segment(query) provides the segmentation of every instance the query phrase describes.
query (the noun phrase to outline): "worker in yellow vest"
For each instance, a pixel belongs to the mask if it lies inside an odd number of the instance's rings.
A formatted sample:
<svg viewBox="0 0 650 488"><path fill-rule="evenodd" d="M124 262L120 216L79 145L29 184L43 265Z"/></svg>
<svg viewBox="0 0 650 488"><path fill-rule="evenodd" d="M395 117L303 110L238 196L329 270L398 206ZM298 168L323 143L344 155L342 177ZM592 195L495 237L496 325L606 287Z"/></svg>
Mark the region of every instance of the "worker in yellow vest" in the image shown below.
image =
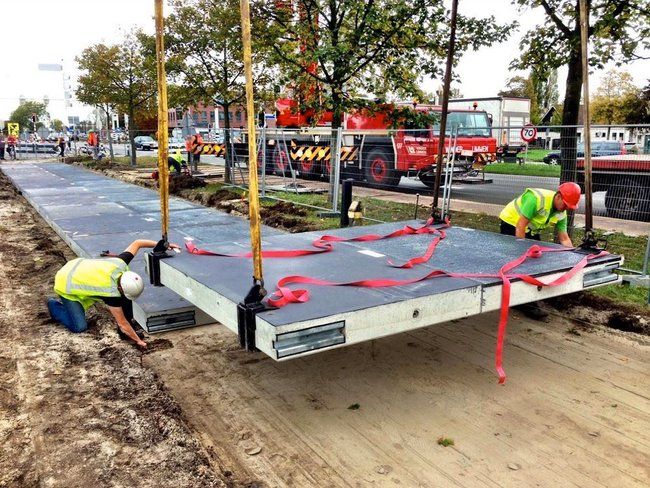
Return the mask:
<svg viewBox="0 0 650 488"><path fill-rule="evenodd" d="M59 298L48 298L48 307L51 317L71 331L77 333L85 331L88 327L85 315L86 310L97 301L104 301L117 323L119 337L132 339L139 347L145 348L146 344L135 332L130 322L132 318L132 301L140 295L144 288L143 279L136 273L130 271L128 265L141 248L152 248L156 246L156 241L139 239L131 243L124 252L116 256L96 259L80 258L69 261L55 275L54 290ZM180 249L176 244L169 244L169 248Z"/></svg>
<svg viewBox="0 0 650 488"><path fill-rule="evenodd" d="M516 236L520 239L528 238L529 239L540 240L540 232L550 226L555 225L559 242L564 246L573 247L571 239L567 231L567 217L566 210L577 210L581 195L580 187L574 182L561 183L557 191L535 188L529 188L521 195L507 204L500 214L501 224L501 234ZM515 307L529 317L538 320L544 319L548 314L540 308L539 303L536 302Z"/></svg>
<svg viewBox="0 0 650 488"><path fill-rule="evenodd" d="M533 188L526 189L524 193L509 203L500 214L502 234L515 236L521 239L526 238L540 240L540 232L550 226L555 225L559 241L563 246L574 247L567 231L567 218L566 209L573 210L577 209L581 195L580 187L576 183L567 182L561 184L557 191Z"/></svg>

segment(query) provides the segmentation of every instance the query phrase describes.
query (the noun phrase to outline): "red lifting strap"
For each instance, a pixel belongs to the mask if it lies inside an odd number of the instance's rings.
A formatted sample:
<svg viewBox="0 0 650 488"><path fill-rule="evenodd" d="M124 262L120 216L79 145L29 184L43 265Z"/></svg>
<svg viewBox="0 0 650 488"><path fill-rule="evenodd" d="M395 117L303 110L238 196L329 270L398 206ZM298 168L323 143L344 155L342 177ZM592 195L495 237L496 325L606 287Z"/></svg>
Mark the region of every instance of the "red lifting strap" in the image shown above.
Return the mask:
<svg viewBox="0 0 650 488"><path fill-rule="evenodd" d="M518 279L538 287L552 287L565 283L587 265L590 260L609 254L605 251L592 255L587 255L569 270L551 282L545 282L526 274L509 273L530 258L539 258L545 253L572 251L576 248L555 248L533 245L524 254L502 266L497 274L481 273L453 273L442 270L435 270L421 277L405 280L383 279L368 279L345 282L335 282L303 276L288 276L280 279L277 284L277 290L266 299L270 306L278 308L291 303L306 303L309 299L309 291L304 289L290 289L286 285L298 283L325 286L385 287L402 286L419 282L429 279L443 276L461 278L500 278L503 282L496 348L495 363L500 385L505 382L506 377L502 362L504 338L508 321L511 292L511 279ZM387 235L368 234L352 238L324 235L312 242L315 249L273 250L262 250L262 258L290 258L317 254L333 251L333 242L365 242L419 234L431 234L435 235L424 254L413 258L401 265L396 265L389 260L388 265L400 268L410 268L428 261L432 256L439 242L446 237L445 229L451 226L448 220L445 225L438 228L431 227L433 219L429 219L425 224L419 227L406 226ZM186 242L186 248L191 254L236 258L252 258L252 252L230 254L211 251L197 248L192 242Z"/></svg>
<svg viewBox="0 0 650 488"><path fill-rule="evenodd" d="M447 236L443 229L450 227L448 220L443 226L436 228L431 226L434 220L430 219L420 227L414 227L407 225L400 229L385 235L373 234L368 234L351 238L344 238L336 236L325 235L311 242L315 249L271 250L262 250L262 258L288 258L319 254L332 251L334 242L367 242L393 238L407 235L428 234L433 234L437 236L429 245L426 253L422 256L414 258L402 265L396 265L389 261L390 266L405 268L410 268L415 264L426 262L432 255L439 241ZM186 241L186 248L191 254L236 258L252 258L251 252L229 254L197 248L191 241Z"/></svg>
<svg viewBox="0 0 650 488"><path fill-rule="evenodd" d="M291 303L306 303L309 299L309 291L304 289L293 290L287 287L288 284L298 283L325 286L387 287L400 286L420 282L428 279L445 276L460 278L499 278L503 281L500 314L498 328L495 359L495 365L499 378L499 383L504 384L506 377L502 362L503 352L503 344L508 321L511 292L511 279L519 279L534 286L543 287L558 286L568 281L587 265L590 260L607 255L606 251L592 255L587 255L569 270L551 282L545 282L529 275L509 272L523 263L529 258L540 258L545 252L563 252L575 250L573 248L559 249L533 245L524 254L502 266L497 274L477 273L453 273L440 270L435 270L421 277L404 280L380 279L369 279L346 282L335 282L302 276L290 276L280 279L277 284L277 289L268 299L268 304L274 307L281 307Z"/></svg>

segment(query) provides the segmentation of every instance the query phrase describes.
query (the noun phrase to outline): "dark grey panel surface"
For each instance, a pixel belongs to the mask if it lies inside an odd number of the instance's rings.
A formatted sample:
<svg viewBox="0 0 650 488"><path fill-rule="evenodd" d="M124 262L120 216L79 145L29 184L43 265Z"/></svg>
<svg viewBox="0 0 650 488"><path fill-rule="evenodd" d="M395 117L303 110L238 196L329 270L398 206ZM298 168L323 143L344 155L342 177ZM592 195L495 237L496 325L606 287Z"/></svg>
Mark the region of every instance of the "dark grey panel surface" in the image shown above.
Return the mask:
<svg viewBox="0 0 650 488"><path fill-rule="evenodd" d="M48 163L36 164L2 164L2 169L24 194L39 210L56 230L60 232L87 256L97 257L103 249L119 254L135 239L158 239L160 235L159 197L156 191L129 184L74 166ZM203 229L204 233L194 233L195 242L222 240L248 242L249 224L247 220L174 198L171 202L169 240L182 246L188 234L185 229ZM168 288L148 286L136 302L147 313L155 313L193 306ZM132 263L131 268L144 275L144 262L142 252ZM275 229L265 227L263 233L268 234L279 234Z"/></svg>
<svg viewBox="0 0 650 488"><path fill-rule="evenodd" d="M388 260L401 264L411 258L423 254L432 238L431 234L413 235L369 242L333 243L334 250L328 253L297 258L264 260L264 274L267 290L272 293L279 279L291 275L299 275L336 282L347 282L365 279L386 279L405 280L424 276L436 269L457 273L482 273L497 274L501 266L523 254L535 241L519 241L508 236L462 228L450 228L430 262L410 269L398 269L388 265ZM501 284L500 278L476 278L436 277L417 283L394 287L376 288L344 287L305 285L290 285L291 288L305 288L312 291L312 299L306 303L290 305L279 310L266 312L259 315L273 325L283 325L420 297L487 284ZM202 256L185 254L170 265L232 301L239 302L250 287L252 272L251 259ZM571 268L585 256L575 250L546 254L539 258L529 260L516 271L534 275L543 275ZM264 249L310 249L313 241L321 233L306 233L267 237ZM402 227L402 222L352 229L338 229L327 231L329 235L350 237L365 234L385 234ZM246 243L221 244L206 244L207 249L224 253L246 252L249 248ZM592 263L618 259L612 258L602 258Z"/></svg>

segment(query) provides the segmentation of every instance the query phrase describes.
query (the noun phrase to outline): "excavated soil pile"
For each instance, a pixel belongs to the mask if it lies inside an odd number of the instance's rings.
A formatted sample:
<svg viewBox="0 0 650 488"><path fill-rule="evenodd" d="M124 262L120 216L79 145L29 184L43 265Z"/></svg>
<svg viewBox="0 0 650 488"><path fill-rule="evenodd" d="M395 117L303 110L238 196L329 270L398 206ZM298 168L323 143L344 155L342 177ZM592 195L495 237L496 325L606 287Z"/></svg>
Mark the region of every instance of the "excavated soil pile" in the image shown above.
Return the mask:
<svg viewBox="0 0 650 488"><path fill-rule="evenodd" d="M194 487L259 486L253 482L241 482L211 454L205 451L189 426L180 407L154 372L142 364L142 353L130 344L118 339L113 320L102 306L97 306L89 310L89 333L73 334L50 320L45 301L51 290L54 274L73 255L0 173L0 272L5 278L0 294L0 443L0 486L190 486ZM154 339L148 354L173 347L168 339Z"/></svg>
<svg viewBox="0 0 650 488"><path fill-rule="evenodd" d="M545 303L565 316L578 322L583 328L590 324L608 327L614 329L629 332L633 332L645 335L650 335L650 309L646 307L618 303L608 298L588 293L579 292L546 300Z"/></svg>

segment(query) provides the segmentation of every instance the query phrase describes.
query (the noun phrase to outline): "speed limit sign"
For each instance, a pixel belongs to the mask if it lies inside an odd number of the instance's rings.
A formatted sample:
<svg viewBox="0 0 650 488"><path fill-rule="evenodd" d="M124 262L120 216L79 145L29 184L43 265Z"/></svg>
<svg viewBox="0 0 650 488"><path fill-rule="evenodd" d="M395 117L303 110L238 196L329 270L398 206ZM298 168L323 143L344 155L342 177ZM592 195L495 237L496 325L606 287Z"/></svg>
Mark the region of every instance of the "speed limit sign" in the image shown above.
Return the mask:
<svg viewBox="0 0 650 488"><path fill-rule="evenodd" d="M537 131L536 127L532 124L526 124L521 130L520 134L522 139L523 140L528 143L535 141L537 136Z"/></svg>

